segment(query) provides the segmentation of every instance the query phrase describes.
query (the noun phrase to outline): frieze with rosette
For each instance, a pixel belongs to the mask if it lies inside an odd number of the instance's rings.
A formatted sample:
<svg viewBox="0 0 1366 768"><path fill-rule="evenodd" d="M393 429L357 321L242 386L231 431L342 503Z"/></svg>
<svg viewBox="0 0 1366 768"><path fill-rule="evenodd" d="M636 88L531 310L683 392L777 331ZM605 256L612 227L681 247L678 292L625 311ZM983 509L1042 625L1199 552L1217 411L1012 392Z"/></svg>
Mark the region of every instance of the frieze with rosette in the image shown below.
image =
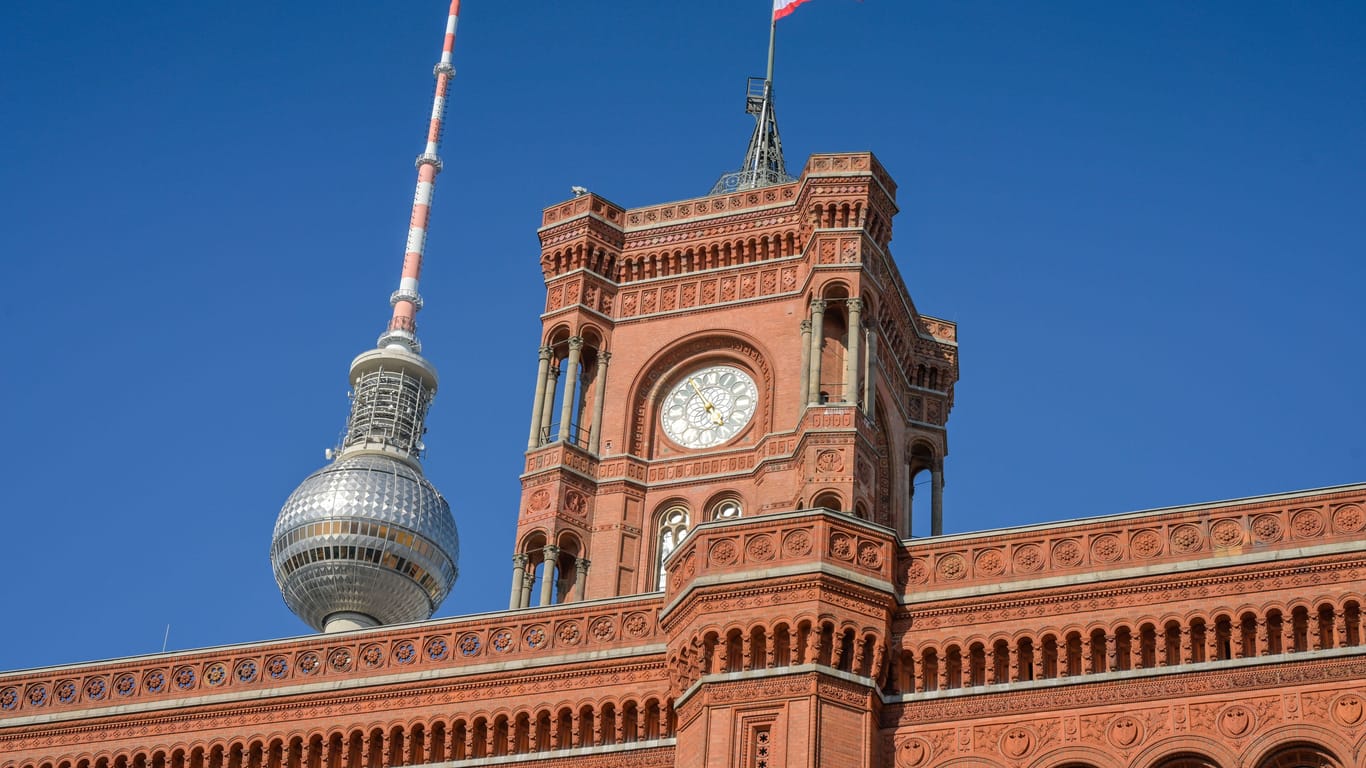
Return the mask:
<svg viewBox="0 0 1366 768"><path fill-rule="evenodd" d="M0 713L20 709L75 709L106 706L110 699L121 702L183 696L196 691L202 696L223 692L270 688L318 678L349 678L394 672L422 666L481 663L487 655L518 657L596 645L653 641L661 635L653 608L643 611L628 605L615 615L597 617L596 634L576 620L562 620L554 633L546 629L543 621L530 614L522 623L489 629L466 624L454 631L429 634L420 639L399 635L362 644L327 645L324 638L310 646L298 643L264 647L258 655L247 657L215 657L212 652L195 654L143 668L122 666L110 667L121 672L88 673L78 680L20 676L18 684L0 682ZM625 621L625 638L618 628Z"/></svg>
<svg viewBox="0 0 1366 768"><path fill-rule="evenodd" d="M1366 499L1350 499L1315 505L1301 503L1291 506L1263 504L1151 516L1113 525L1091 524L1059 527L1051 537L1040 539L1037 532L1029 532L1029 539L1012 541L997 534L979 544L921 542L914 540L904 543L897 579L907 587L936 584L958 588L971 583L992 582L1088 569L1125 567L1158 559L1191 558L1254 544L1264 547L1301 547L1305 541L1351 538L1366 528ZM989 552L1003 552L999 563Z"/></svg>
<svg viewBox="0 0 1366 768"><path fill-rule="evenodd" d="M949 601L942 608L932 604L906 614L920 630L947 629L983 623L1007 627L1011 622L1024 621L1035 635L1060 630L1061 626L1048 627L1047 617L1059 617L1069 622L1077 611L1126 609L1126 616L1107 618L1111 623L1132 627L1137 620L1155 621L1159 615L1173 611L1193 611L1211 621L1219 606L1239 605L1255 593L1262 602L1284 605L1297 599L1303 587L1327 583L1350 584L1362 578L1362 561L1356 558L1344 558L1340 564L1326 563L1310 568L1281 568L1268 571L1262 566L1248 566L1238 569L1230 569L1215 577L1182 578L1178 576L1157 576L1131 580L1122 587L1065 587L1034 591L1019 599L1005 600L992 596L969 602ZM1346 610L1346 602L1337 607Z"/></svg>

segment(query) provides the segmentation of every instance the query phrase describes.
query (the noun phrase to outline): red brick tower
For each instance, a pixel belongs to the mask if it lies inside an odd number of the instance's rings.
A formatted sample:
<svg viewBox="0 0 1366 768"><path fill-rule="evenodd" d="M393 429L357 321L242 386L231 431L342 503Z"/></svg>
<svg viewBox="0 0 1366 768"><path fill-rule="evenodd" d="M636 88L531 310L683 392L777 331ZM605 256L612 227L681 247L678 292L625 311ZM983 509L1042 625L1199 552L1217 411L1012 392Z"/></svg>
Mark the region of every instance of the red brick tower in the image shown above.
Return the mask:
<svg viewBox="0 0 1366 768"><path fill-rule="evenodd" d="M547 296L523 487L512 594L512 607L643 593L662 589L663 559L699 522L821 507L843 512L910 534L910 491L914 474L929 469L939 490L947 445L945 427L957 374L955 326L918 313L888 252L896 187L872 154L814 155L796 182L627 211L590 192L546 210L540 234ZM556 576L543 578L546 558L556 564ZM933 529L940 529L937 493Z"/></svg>
<svg viewBox="0 0 1366 768"><path fill-rule="evenodd" d="M926 469L934 478L933 530L939 533L945 427L957 374L955 326L918 313L888 250L897 188L871 153L813 155L797 180L627 211L590 192L546 210L540 232L547 298L523 486L510 606L516 608L667 590L662 625L669 634L679 711L679 763L697 744L739 739L734 749L794 749L793 754L867 759L876 727L876 692L868 685L881 665L896 599L891 573L898 534L909 537L912 478ZM735 628L749 621L736 612L785 617L760 639ZM705 668L742 670L699 691L687 688ZM782 680L769 680L765 655L781 655ZM761 599L735 601L739 581ZM724 705L729 696L749 703L745 712Z"/></svg>

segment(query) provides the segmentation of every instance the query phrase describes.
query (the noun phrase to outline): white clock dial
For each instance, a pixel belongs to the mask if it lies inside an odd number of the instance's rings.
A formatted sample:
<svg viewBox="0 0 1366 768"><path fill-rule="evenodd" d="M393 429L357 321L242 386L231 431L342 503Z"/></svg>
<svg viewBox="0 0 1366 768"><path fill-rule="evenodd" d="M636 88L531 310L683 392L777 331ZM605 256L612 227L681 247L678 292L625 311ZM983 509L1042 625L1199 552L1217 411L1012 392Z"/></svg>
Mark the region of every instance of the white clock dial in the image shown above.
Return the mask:
<svg viewBox="0 0 1366 768"><path fill-rule="evenodd" d="M722 444L737 435L750 421L757 405L758 393L753 379L744 371L726 364L699 369L684 376L670 390L661 409L661 427L670 439L688 448L704 448Z"/></svg>

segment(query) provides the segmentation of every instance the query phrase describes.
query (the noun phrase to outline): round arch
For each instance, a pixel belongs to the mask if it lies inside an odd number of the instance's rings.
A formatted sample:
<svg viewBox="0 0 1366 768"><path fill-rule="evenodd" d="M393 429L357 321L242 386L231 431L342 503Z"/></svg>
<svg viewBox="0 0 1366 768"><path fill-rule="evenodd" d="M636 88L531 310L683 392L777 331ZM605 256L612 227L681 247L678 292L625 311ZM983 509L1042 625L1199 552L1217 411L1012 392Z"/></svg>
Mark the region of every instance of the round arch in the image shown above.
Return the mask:
<svg viewBox="0 0 1366 768"><path fill-rule="evenodd" d="M1352 745L1327 728L1302 722L1292 726L1283 726L1272 730L1254 740L1246 749L1244 764L1250 768L1345 768L1351 765Z"/></svg>
<svg viewBox="0 0 1366 768"><path fill-rule="evenodd" d="M734 365L749 373L759 392L759 405L747 430L749 437L739 436L742 442L757 434L762 435L772 430L774 385L771 355L757 339L743 332L706 330L683 337L666 346L646 361L629 390L632 419L629 451L638 456L653 457L659 439L658 408L668 385L673 382L683 366L695 366L710 362Z"/></svg>

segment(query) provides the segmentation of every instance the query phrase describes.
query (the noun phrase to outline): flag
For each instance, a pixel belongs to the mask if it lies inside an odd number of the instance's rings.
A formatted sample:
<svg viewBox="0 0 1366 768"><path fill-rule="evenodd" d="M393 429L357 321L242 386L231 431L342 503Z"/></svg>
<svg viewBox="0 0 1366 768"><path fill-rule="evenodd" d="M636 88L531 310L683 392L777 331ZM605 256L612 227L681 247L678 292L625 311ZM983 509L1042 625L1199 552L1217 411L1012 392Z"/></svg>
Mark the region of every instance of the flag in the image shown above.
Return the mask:
<svg viewBox="0 0 1366 768"><path fill-rule="evenodd" d="M797 6L809 0L774 0L773 7L773 22L794 12Z"/></svg>

